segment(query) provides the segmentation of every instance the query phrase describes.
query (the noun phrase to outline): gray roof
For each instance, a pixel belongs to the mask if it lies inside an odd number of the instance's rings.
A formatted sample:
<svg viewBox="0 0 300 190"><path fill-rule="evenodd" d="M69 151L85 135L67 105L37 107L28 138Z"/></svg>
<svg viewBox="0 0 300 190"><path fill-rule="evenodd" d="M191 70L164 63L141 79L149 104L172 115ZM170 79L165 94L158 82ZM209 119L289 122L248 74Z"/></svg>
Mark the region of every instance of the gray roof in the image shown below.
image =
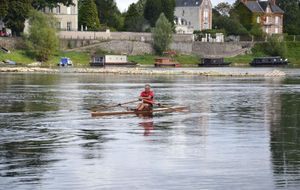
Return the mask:
<svg viewBox="0 0 300 190"><path fill-rule="evenodd" d="M245 4L250 11L255 12L264 12L264 11L260 5L257 1L249 1L246 3Z"/></svg>
<svg viewBox="0 0 300 190"><path fill-rule="evenodd" d="M284 13L284 12L281 8L276 5L272 5L270 2L266 1L247 1L249 2L245 3L246 6L250 11L255 12L265 12L267 7L269 6L267 5L269 5L272 11L272 12L277 13Z"/></svg>
<svg viewBox="0 0 300 190"><path fill-rule="evenodd" d="M259 2L259 3L261 7L262 7L265 12L268 5L269 5L272 11L272 12L277 13L284 13L284 12L281 8L276 5L273 5L266 1L263 1Z"/></svg>
<svg viewBox="0 0 300 190"><path fill-rule="evenodd" d="M176 0L176 7L196 7L201 5L203 1L204 0Z"/></svg>

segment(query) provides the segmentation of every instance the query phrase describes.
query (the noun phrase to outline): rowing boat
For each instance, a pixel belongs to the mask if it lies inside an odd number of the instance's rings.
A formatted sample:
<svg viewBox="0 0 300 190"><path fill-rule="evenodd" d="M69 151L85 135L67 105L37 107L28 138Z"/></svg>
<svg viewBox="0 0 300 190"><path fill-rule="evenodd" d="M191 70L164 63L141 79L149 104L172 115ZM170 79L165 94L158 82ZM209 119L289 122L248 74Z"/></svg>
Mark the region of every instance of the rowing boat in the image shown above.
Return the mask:
<svg viewBox="0 0 300 190"><path fill-rule="evenodd" d="M91 112L91 116L94 117L106 116L121 115L129 115L133 114L140 115L145 115L160 112L183 112L188 110L189 109L185 106L173 106L175 107L170 107L160 108L144 111L140 111L134 110L130 111L126 111L120 112L122 111L108 112Z"/></svg>

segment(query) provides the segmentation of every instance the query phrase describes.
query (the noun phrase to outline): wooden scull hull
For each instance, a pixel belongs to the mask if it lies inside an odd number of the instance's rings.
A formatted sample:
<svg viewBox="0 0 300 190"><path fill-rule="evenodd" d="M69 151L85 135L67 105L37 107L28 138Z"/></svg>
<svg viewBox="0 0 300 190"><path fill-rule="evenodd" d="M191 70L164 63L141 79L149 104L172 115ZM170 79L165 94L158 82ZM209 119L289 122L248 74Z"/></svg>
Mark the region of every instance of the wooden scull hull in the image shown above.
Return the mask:
<svg viewBox="0 0 300 190"><path fill-rule="evenodd" d="M185 106L175 106L173 107L169 107L154 109L150 111L125 111L121 112L117 111L113 112L91 112L91 116L94 117L106 116L121 115L128 115L135 114L140 115L138 114L145 115L160 112L179 112L186 111L189 109Z"/></svg>

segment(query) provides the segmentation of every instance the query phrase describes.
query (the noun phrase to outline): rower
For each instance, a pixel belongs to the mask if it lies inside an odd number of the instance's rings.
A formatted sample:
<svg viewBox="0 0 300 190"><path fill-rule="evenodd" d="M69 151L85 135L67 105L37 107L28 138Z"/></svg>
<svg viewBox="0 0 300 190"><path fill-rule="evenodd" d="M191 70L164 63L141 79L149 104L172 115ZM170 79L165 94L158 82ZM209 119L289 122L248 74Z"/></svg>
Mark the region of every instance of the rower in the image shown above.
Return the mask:
<svg viewBox="0 0 300 190"><path fill-rule="evenodd" d="M145 90L142 92L141 93L139 99L140 100L143 102L139 104L138 105L136 109L137 110L139 111L144 110L152 110L153 105L154 101L154 93L155 92L151 91L151 88L149 84L146 84L145 86Z"/></svg>

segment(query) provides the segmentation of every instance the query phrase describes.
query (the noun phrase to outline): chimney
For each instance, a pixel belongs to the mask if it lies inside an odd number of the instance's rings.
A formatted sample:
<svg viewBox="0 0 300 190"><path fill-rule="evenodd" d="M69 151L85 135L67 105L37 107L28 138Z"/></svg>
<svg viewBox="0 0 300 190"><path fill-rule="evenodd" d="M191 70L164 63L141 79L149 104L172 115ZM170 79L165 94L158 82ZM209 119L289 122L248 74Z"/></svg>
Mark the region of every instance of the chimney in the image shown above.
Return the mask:
<svg viewBox="0 0 300 190"><path fill-rule="evenodd" d="M276 5L276 0L269 0L269 3L272 5Z"/></svg>

